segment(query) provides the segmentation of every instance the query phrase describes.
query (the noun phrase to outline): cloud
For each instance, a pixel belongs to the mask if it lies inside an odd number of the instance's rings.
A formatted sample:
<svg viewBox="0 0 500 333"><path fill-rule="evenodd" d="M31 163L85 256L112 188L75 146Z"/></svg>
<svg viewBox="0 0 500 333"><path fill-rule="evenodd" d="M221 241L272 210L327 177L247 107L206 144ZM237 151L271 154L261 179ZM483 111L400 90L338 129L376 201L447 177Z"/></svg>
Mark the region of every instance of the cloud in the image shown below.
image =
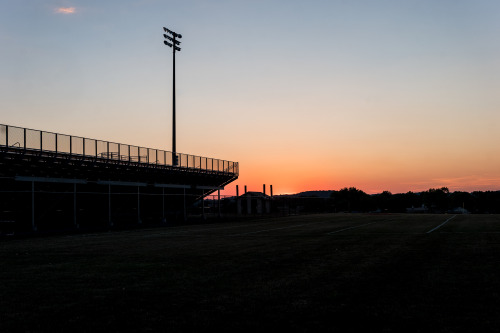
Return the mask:
<svg viewBox="0 0 500 333"><path fill-rule="evenodd" d="M58 7L60 8L56 8L55 11L56 13L65 14L72 14L76 12L76 11L75 7Z"/></svg>

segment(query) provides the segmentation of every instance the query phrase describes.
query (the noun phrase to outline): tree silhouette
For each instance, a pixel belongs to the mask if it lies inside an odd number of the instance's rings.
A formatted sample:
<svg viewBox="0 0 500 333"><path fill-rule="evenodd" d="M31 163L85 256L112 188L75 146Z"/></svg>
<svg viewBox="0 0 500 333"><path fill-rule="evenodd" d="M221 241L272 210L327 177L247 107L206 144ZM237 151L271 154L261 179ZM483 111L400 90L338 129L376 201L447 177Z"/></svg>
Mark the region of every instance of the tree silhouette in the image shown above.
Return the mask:
<svg viewBox="0 0 500 333"><path fill-rule="evenodd" d="M346 187L337 192L332 192L332 197L338 211L344 211L351 212L362 211L360 212L369 211L373 207L370 196L364 192L354 187L347 188Z"/></svg>
<svg viewBox="0 0 500 333"><path fill-rule="evenodd" d="M424 205L432 212L445 212L448 208L448 204L447 199L449 192L448 187L441 187L443 188L436 189L432 188L427 191L421 193Z"/></svg>

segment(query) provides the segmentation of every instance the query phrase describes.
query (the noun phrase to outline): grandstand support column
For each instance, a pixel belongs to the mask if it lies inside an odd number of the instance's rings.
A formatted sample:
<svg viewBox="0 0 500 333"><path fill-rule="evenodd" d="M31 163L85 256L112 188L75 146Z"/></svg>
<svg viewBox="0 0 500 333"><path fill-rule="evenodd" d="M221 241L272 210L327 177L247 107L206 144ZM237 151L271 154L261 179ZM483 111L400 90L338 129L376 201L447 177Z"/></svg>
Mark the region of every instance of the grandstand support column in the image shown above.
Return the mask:
<svg viewBox="0 0 500 333"><path fill-rule="evenodd" d="M32 229L35 233L37 230L35 222L35 197L34 193L35 183L36 182L32 181L32 210L31 208Z"/></svg>
<svg viewBox="0 0 500 333"><path fill-rule="evenodd" d="M202 189L202 197L201 195L202 200L201 198L202 204L202 220L205 221L206 219L205 213L204 196L204 192Z"/></svg>
<svg viewBox="0 0 500 333"><path fill-rule="evenodd" d="M74 225L76 229L79 229L79 226L77 222L77 184L75 183L73 183L73 219Z"/></svg>
<svg viewBox="0 0 500 333"><path fill-rule="evenodd" d="M183 190L183 220L185 221L187 220L186 205L186 191L184 187Z"/></svg>
<svg viewBox="0 0 500 333"><path fill-rule="evenodd" d="M137 216L138 224L141 224L140 211L140 188L141 187L137 186Z"/></svg>
<svg viewBox="0 0 500 333"><path fill-rule="evenodd" d="M218 218L221 218L221 211L220 196L220 188L218 191Z"/></svg>
<svg viewBox="0 0 500 333"><path fill-rule="evenodd" d="M162 223L165 223L166 222L165 217L165 188L162 188Z"/></svg>
<svg viewBox="0 0 500 333"><path fill-rule="evenodd" d="M114 226L113 225L112 221L111 206L111 184L108 184L108 222L110 227Z"/></svg>

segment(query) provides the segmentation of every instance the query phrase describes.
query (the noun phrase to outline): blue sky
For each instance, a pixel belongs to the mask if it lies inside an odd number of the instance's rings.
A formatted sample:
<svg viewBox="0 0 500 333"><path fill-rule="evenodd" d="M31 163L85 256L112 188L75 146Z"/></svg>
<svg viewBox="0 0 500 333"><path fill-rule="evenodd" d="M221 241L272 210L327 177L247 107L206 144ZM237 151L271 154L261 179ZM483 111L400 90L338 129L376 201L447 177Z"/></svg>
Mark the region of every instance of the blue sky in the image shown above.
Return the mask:
<svg viewBox="0 0 500 333"><path fill-rule="evenodd" d="M368 192L417 190L437 186L448 186L453 189L499 189L500 97L500 1L356 1L102 1L0 0L0 104L2 123L171 150L171 50L163 45L163 25L182 34L182 50L177 56L178 151L241 162L241 183L260 189L262 183L273 184L278 192L356 186ZM73 8L72 13L59 13L58 8Z"/></svg>

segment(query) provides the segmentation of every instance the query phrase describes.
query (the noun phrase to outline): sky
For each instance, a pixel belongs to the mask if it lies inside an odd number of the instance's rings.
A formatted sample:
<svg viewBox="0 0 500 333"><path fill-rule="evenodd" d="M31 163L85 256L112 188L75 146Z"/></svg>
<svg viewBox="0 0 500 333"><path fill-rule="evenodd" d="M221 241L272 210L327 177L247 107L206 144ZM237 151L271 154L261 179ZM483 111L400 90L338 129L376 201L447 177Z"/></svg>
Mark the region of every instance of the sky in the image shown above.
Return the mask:
<svg viewBox="0 0 500 333"><path fill-rule="evenodd" d="M452 191L500 190L500 2L496 0L211 0L0 0L0 123L166 150L172 150L172 50L163 44L163 26L182 34L181 52L176 54L177 152L240 162L240 178L226 187L225 194L234 194L236 184L251 191L262 191L262 184L273 185L275 195L310 190L338 190L345 187L356 187L368 193L421 191L446 186Z"/></svg>

